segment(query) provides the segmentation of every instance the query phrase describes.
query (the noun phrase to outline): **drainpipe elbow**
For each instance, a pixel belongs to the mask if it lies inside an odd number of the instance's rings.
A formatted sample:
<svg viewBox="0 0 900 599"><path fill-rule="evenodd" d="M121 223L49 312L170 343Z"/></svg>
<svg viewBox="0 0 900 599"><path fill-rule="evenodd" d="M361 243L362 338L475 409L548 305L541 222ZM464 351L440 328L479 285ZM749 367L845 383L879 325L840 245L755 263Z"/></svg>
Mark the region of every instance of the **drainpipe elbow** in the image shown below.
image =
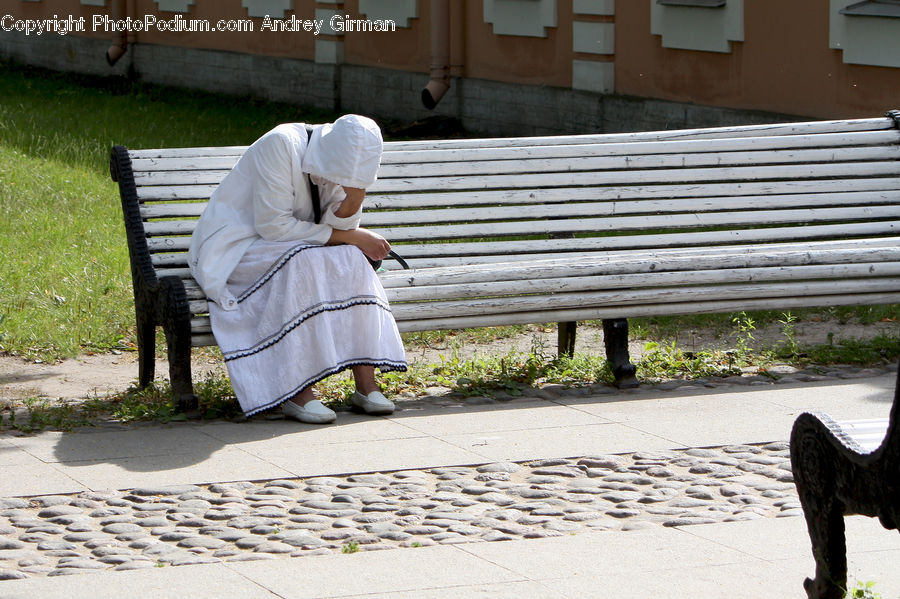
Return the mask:
<svg viewBox="0 0 900 599"><path fill-rule="evenodd" d="M433 110L450 88L449 77L443 77L441 78L432 78L422 91L421 96L423 105L429 110Z"/></svg>
<svg viewBox="0 0 900 599"><path fill-rule="evenodd" d="M114 66L119 59L127 53L127 43L122 43L115 43L109 47L106 53L106 61L110 67Z"/></svg>

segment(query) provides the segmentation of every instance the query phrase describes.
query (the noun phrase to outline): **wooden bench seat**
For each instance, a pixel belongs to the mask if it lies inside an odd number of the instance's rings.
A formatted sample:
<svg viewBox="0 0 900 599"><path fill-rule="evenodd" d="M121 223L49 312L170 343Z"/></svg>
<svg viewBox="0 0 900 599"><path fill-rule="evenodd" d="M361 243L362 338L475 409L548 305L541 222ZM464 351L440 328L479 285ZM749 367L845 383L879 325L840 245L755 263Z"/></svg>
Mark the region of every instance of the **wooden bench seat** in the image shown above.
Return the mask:
<svg viewBox="0 0 900 599"><path fill-rule="evenodd" d="M790 444L792 471L806 520L816 566L815 578L803 581L809 599L838 599L845 596L847 581L847 566L844 515L859 515L877 517L885 528L897 530L900 525L900 431L897 426L900 415L900 377L898 379L889 418L882 419L836 422L828 414L804 413L797 418L792 429Z"/></svg>
<svg viewBox="0 0 900 599"><path fill-rule="evenodd" d="M401 332L523 323L560 322L560 351L573 351L576 320L603 319L609 357L620 385L635 384L627 353L627 317L772 308L896 303L900 298L900 116L896 110L881 118L626 134L398 142L387 142L378 180L368 191L362 225L383 234L409 263L411 270L389 270L381 276ZM129 150L117 145L112 152L111 173L120 186L131 254L137 312L141 385L152 381L154 328L162 324L168 335L172 386L179 396L190 397L189 347L214 344L204 294L191 278L185 262L189 236L212 191L238 159L246 147Z"/></svg>

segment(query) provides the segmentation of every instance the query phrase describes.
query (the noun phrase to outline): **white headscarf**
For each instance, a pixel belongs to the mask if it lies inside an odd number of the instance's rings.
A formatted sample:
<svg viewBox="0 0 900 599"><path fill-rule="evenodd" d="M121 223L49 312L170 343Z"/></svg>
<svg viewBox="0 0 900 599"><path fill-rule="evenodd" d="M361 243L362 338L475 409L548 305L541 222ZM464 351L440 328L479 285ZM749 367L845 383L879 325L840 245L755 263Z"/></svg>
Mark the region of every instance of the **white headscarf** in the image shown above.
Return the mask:
<svg viewBox="0 0 900 599"><path fill-rule="evenodd" d="M311 137L302 161L302 171L342 186L365 189L375 182L383 148L383 142L381 132L377 124L367 117L352 114L340 117L332 124L326 124L316 128Z"/></svg>

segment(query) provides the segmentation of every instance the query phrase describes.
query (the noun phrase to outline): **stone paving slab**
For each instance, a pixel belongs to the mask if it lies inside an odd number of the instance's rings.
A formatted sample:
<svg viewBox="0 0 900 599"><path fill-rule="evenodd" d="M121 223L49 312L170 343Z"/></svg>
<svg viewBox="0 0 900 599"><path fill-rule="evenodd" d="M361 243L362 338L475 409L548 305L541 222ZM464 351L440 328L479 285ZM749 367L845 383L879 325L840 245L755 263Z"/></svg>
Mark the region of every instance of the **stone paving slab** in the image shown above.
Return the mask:
<svg viewBox="0 0 900 599"><path fill-rule="evenodd" d="M894 376L882 376L851 382L833 379L813 385L780 387L775 392L772 385L727 389L720 387L713 392L709 389L695 390L685 387L677 388L666 394L650 394L643 390L631 394L626 400L600 401L590 397L566 397L555 400L560 403L667 440L670 444L691 447L729 444L737 439L762 441L786 438L797 416L804 411L825 411L837 419L884 418L888 416L893 398Z"/></svg>
<svg viewBox="0 0 900 599"><path fill-rule="evenodd" d="M579 426L541 428L447 436L444 440L480 456L479 461L495 461L506 460L519 461L538 458L542 456L565 456L570 455L625 452L640 448L648 450L665 450L675 446L686 447L660 437L626 425L611 423Z"/></svg>
<svg viewBox="0 0 900 599"><path fill-rule="evenodd" d="M226 481L249 476L255 479L279 478L294 476L293 472L274 463L248 454L237 448L225 447L209 455L185 454L174 454L166 456L164 460L156 456L54 463L53 468L91 490L117 489L122 487L160 484L165 481Z"/></svg>
<svg viewBox="0 0 900 599"><path fill-rule="evenodd" d="M51 465L42 462L31 456L24 455L17 465L0 466L0 497L8 496L65 493L71 493L87 490L87 486L56 469Z"/></svg>
<svg viewBox="0 0 900 599"><path fill-rule="evenodd" d="M227 597L246 599L285 599L223 564L177 567L122 572L117 572L113 575L96 575L79 577L75 581L69 576L0 582L0 597L8 599L62 598L71 599L220 599Z"/></svg>
<svg viewBox="0 0 900 599"><path fill-rule="evenodd" d="M779 572L771 562L745 562L738 563L707 565L696 567L677 567L645 573L632 568L625 577L610 564L582 572L577 575L557 580L540 582L566 597L582 597L594 592L597 597L607 597L643 599L683 598L772 599L799 599L805 596L802 586L802 571Z"/></svg>
<svg viewBox="0 0 900 599"><path fill-rule="evenodd" d="M739 537L742 551L756 558L775 561L796 559L797 538L804 544L808 544L808 535L805 520L802 518L778 520L769 519L756 521L752 523L742 522L734 526L725 526L721 524L681 529L685 532L725 546L733 545L735 537ZM877 518L871 518L863 516L847 516L845 520L847 527L847 544L849 553L860 554L868 552L900 551L900 534L896 531L884 529Z"/></svg>
<svg viewBox="0 0 900 599"><path fill-rule="evenodd" d="M439 546L407 551L385 551L367 552L349 556L336 554L309 559L260 561L229 564L229 568L255 581L261 581L267 588L280 596L295 599L309 599L323 597L345 597L363 594L408 592L426 593L431 589L453 587L462 584L476 585L487 584L492 585L527 581L527 577L515 573L504 567L449 546Z"/></svg>
<svg viewBox="0 0 900 599"><path fill-rule="evenodd" d="M480 599L523 599L527 598L544 599L569 599L573 596L557 592L555 585L532 581L517 581L493 584L466 585L455 585L447 587L410 591L393 591L386 593L366 594L344 596L348 599L457 599L463 598ZM584 588L578 595L583 595Z"/></svg>

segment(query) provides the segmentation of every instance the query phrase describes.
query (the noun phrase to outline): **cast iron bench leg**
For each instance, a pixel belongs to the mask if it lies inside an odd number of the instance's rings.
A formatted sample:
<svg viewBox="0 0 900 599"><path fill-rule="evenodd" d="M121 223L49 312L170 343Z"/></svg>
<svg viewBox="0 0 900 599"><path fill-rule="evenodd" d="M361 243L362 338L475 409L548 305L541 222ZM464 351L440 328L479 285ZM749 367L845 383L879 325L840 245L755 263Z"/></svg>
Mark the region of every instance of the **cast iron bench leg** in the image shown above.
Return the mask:
<svg viewBox="0 0 900 599"><path fill-rule="evenodd" d="M804 413L799 416L793 426L790 442L792 469L799 497L806 520L816 566L815 580L807 578L803 583L809 599L839 599L843 597L847 582L847 572L844 507L839 495L841 491L837 476L849 477L852 466L830 441L832 434L822 422L813 415Z"/></svg>
<svg viewBox="0 0 900 599"><path fill-rule="evenodd" d="M170 379L173 395L178 403L179 409L184 412L192 412L197 410L197 398L193 393L191 367L191 339L190 316L186 293L182 281L176 277L162 277L160 281L161 317L167 341Z"/></svg>
<svg viewBox="0 0 900 599"><path fill-rule="evenodd" d="M569 357L574 357L577 326L577 322L558 322L558 355L560 358L564 356Z"/></svg>
<svg viewBox="0 0 900 599"><path fill-rule="evenodd" d="M139 387L144 388L151 384L155 375L155 346L156 326L153 319L153 315L144 310L137 309L137 329L136 333L138 349L139 371Z"/></svg>
<svg viewBox="0 0 900 599"><path fill-rule="evenodd" d="M611 365L615 379L617 388L636 388L639 384L636 375L636 367L631 363L628 348L628 326L627 319L603 319L604 340L607 358Z"/></svg>

